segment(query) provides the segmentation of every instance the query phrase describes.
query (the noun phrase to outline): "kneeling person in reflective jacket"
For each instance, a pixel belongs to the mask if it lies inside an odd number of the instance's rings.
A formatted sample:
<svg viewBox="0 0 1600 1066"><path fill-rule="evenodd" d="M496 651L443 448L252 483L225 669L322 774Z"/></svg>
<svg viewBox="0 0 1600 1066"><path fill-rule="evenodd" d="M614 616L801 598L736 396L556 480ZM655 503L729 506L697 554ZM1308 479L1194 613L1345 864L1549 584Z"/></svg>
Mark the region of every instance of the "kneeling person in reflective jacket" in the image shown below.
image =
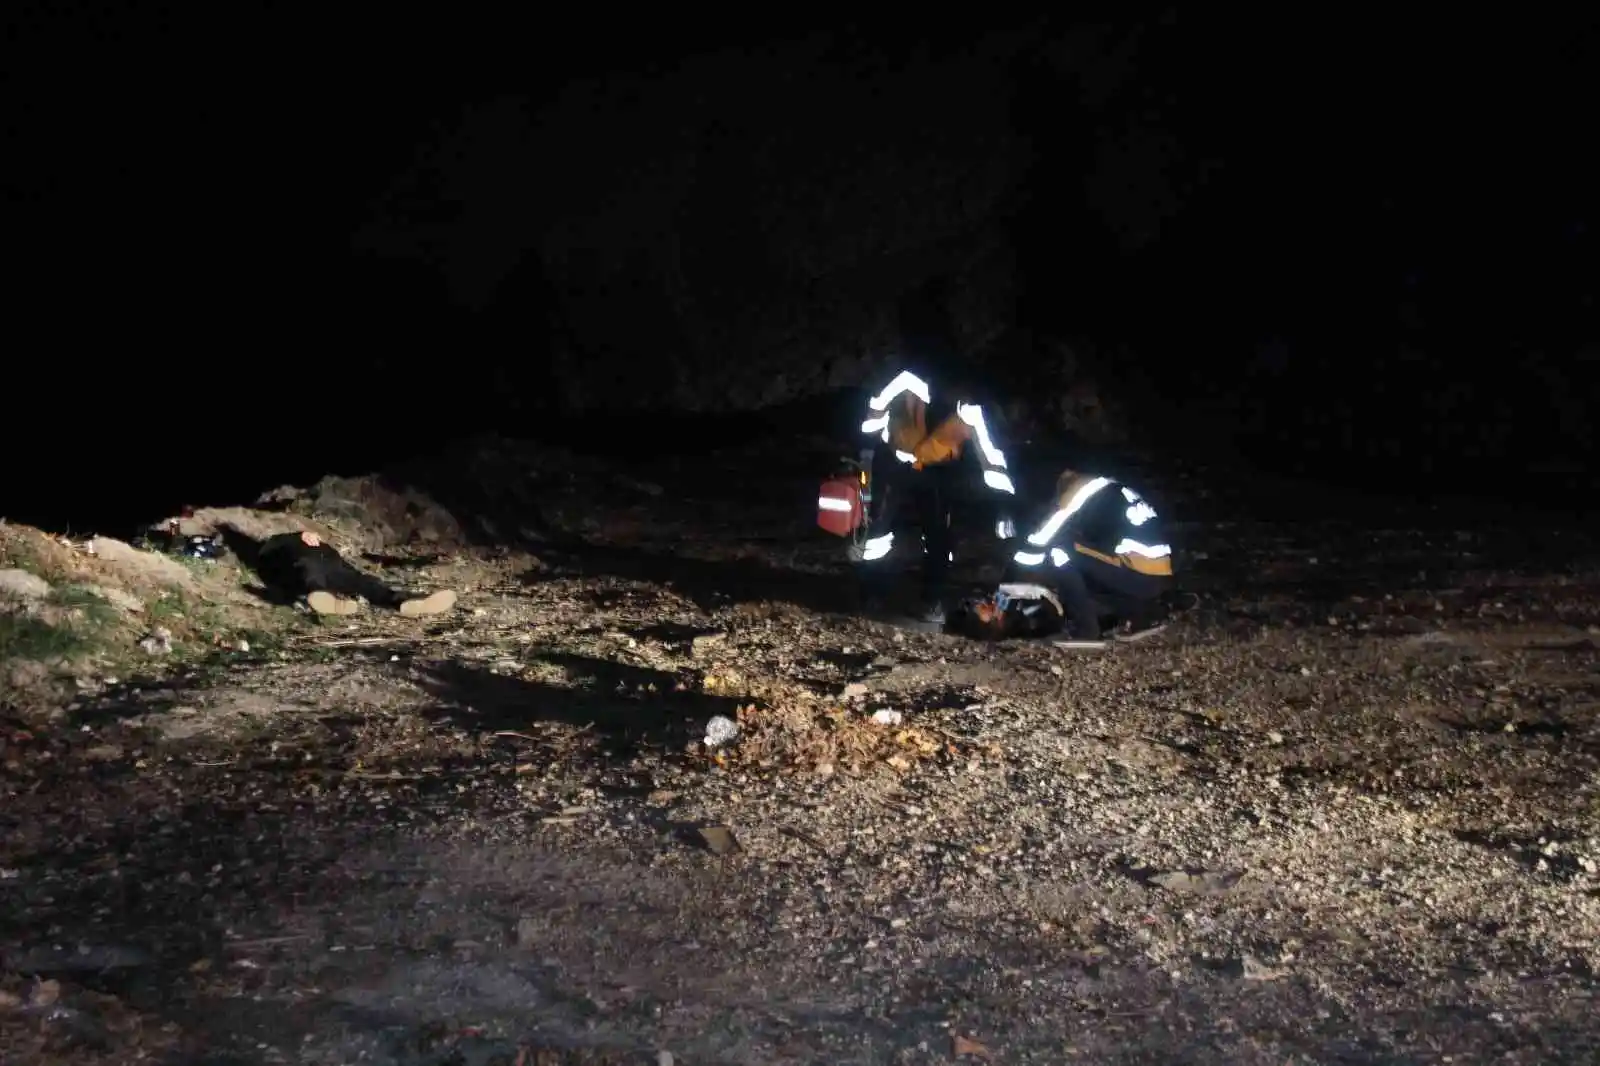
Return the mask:
<svg viewBox="0 0 1600 1066"><path fill-rule="evenodd" d="M1172 553L1155 510L1138 492L1113 480L1068 469L1057 481L1054 505L1019 546L1008 569L1007 581L1036 583L1054 589L1062 603L1071 634L1076 639L1101 639L1103 622L1109 620L1135 633L1159 622L1164 612L1163 599L1173 583Z"/></svg>
<svg viewBox="0 0 1600 1066"><path fill-rule="evenodd" d="M943 622L946 610L947 574L952 559L951 526L954 479L964 473L983 483L982 497L991 506L986 522L1001 540L1014 535L1010 507L1015 491L1004 454L992 439L984 407L956 389L944 396L935 396L927 381L913 372L903 371L870 399L861 431L876 440L871 461L871 501L868 515L869 537L858 553L870 600L884 597L884 573L891 557L907 548L921 548L923 586L918 621ZM912 525L922 542L914 547Z"/></svg>

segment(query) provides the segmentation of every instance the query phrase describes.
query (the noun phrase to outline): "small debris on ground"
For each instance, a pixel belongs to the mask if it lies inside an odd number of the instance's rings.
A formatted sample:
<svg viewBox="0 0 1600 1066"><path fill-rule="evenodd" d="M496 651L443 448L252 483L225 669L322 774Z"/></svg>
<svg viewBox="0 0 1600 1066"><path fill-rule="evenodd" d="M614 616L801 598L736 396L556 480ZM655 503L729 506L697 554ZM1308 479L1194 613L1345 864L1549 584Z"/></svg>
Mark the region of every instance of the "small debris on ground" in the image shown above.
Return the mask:
<svg viewBox="0 0 1600 1066"><path fill-rule="evenodd" d="M737 853L743 850L732 830L725 826L702 826L695 830L698 839L713 854L723 856Z"/></svg>

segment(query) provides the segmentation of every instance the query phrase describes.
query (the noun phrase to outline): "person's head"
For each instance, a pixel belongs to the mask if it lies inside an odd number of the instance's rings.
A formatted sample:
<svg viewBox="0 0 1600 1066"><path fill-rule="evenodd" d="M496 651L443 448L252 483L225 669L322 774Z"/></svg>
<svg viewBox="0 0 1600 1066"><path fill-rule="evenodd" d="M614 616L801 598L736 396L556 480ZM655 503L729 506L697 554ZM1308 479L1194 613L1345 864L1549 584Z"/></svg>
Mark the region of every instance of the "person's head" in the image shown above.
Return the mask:
<svg viewBox="0 0 1600 1066"><path fill-rule="evenodd" d="M1082 478L1082 473L1069 467L1061 472L1057 479L1056 486L1056 492L1058 496L1063 495L1070 490L1074 483Z"/></svg>

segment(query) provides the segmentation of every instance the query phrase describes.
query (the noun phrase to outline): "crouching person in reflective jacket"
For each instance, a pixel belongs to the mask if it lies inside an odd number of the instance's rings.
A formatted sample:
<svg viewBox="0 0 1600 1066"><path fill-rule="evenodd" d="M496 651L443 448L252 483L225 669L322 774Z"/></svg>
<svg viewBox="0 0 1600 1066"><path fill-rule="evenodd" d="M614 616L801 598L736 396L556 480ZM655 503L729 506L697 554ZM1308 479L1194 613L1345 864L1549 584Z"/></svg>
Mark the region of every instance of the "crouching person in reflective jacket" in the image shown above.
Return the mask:
<svg viewBox="0 0 1600 1066"><path fill-rule="evenodd" d="M1110 479L1068 469L1058 479L1052 508L1045 509L1042 521L1022 539L1007 570L1007 581L1039 584L1054 590L1061 601L1071 636L1076 639L1102 639L1109 624L1114 636L1127 639L1154 631L1166 617L1166 597L1173 583L1172 553L1155 510L1135 490Z"/></svg>

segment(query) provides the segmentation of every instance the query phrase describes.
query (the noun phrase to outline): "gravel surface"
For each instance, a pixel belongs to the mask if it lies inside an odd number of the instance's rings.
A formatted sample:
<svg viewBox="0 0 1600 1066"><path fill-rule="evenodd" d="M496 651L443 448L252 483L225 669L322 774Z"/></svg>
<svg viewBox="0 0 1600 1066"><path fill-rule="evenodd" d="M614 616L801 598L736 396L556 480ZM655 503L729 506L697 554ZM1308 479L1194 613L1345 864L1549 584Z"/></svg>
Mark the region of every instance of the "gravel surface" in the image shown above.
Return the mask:
<svg viewBox="0 0 1600 1066"><path fill-rule="evenodd" d="M623 485L554 484L539 506L544 540L515 551L459 550L417 568L462 590L456 613L422 622L375 616L294 633L283 649L213 669L107 685L69 706L0 711L0 1059L6 1062L471 1063L1593 1063L1600 1060L1600 656L1600 579L1590 541L1572 532L1408 527L1393 508L1374 526L1260 519L1172 482L1164 494L1198 606L1150 642L1092 652L905 632L838 613L837 545L806 533L793 507L685 495L664 471ZM739 738L714 750L700 742L713 715L737 721Z"/></svg>

